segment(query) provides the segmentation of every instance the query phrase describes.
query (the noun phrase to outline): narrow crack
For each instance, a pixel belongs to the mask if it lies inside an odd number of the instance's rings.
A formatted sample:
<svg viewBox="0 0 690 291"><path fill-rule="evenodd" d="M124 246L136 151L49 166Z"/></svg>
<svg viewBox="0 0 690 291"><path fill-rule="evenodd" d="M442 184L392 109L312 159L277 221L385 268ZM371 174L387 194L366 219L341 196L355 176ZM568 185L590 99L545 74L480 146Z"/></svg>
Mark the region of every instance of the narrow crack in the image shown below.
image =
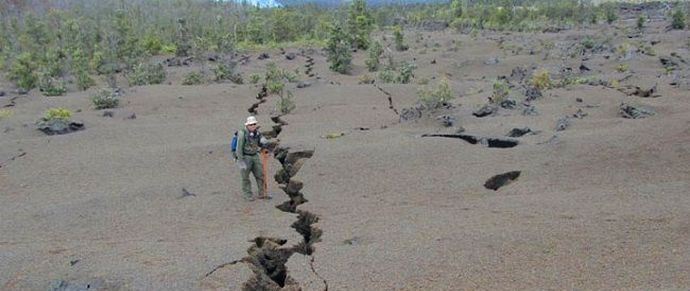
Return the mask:
<svg viewBox="0 0 690 291"><path fill-rule="evenodd" d="M377 85L374 85L377 89L387 96L388 101L389 105L389 109L391 109L396 115L400 115L397 109L394 107L392 99L392 95L388 92L382 88Z"/></svg>
<svg viewBox="0 0 690 291"><path fill-rule="evenodd" d="M423 134L422 137L437 137L456 138L461 139L471 144L480 144L486 146L490 148L511 148L517 146L519 143L519 141L511 139L500 138L484 137L466 134Z"/></svg>
<svg viewBox="0 0 690 291"><path fill-rule="evenodd" d="M484 184L485 188L496 191L500 188L504 186L509 184L517 179L520 175L522 171L512 171L497 175L496 175L491 178Z"/></svg>
<svg viewBox="0 0 690 291"><path fill-rule="evenodd" d="M325 288L324 286L324 291L328 291L328 283L324 278L320 276L316 270L315 271L314 264L315 258L312 256L311 255L310 266L312 271L315 275L316 276L323 281Z"/></svg>
<svg viewBox="0 0 690 291"><path fill-rule="evenodd" d="M208 277L217 271L228 266L236 264L243 261L244 260L233 260L235 261L228 262L217 266L212 270L206 274L205 273L204 278Z"/></svg>
<svg viewBox="0 0 690 291"><path fill-rule="evenodd" d="M5 162L1 163L0 164L0 168L2 168L8 164L8 163L17 159L17 158L24 157L27 153L20 150L21 152L19 154L12 157L6 160Z"/></svg>

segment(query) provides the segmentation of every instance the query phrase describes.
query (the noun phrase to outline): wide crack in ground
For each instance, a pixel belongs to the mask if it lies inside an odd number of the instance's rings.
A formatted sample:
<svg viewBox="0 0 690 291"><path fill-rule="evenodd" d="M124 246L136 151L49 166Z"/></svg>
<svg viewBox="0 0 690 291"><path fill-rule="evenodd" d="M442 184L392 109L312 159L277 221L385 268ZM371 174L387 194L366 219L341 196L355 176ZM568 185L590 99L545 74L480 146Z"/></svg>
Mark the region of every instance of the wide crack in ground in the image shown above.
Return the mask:
<svg viewBox="0 0 690 291"><path fill-rule="evenodd" d="M268 148L283 167L273 176L280 187L291 199L275 207L285 212L298 214L297 220L291 225L304 239L293 246L285 246L287 240L279 238L263 237L257 237L251 241L255 243L248 250L248 256L240 260L223 264L215 268L204 277L207 277L223 267L241 262L247 263L255 275L243 284L242 290L281 290L285 289L300 290L299 284L290 276L286 265L290 257L295 253L310 256L310 268L314 275L321 279L324 284L324 290L328 290L328 282L315 271L314 264L315 258L311 255L315 252L314 244L320 241L322 231L313 225L319 221L318 216L310 212L298 209L298 206L308 201L301 192L304 183L293 178L301 168L306 160L313 156L314 149L292 149L288 147L281 147L278 142L270 142ZM282 120L280 116L274 116L270 118L275 124L270 131L262 132L263 135L269 138L277 138L286 122ZM264 85L256 98L260 100L247 110L253 114L257 114L258 105L267 101L265 99L268 95Z"/></svg>
<svg viewBox="0 0 690 291"><path fill-rule="evenodd" d="M467 134L425 134L421 137L437 137L456 138L461 139L471 144L479 144L484 145L490 148L511 148L517 146L519 143L519 141L510 139L501 138L483 137Z"/></svg>

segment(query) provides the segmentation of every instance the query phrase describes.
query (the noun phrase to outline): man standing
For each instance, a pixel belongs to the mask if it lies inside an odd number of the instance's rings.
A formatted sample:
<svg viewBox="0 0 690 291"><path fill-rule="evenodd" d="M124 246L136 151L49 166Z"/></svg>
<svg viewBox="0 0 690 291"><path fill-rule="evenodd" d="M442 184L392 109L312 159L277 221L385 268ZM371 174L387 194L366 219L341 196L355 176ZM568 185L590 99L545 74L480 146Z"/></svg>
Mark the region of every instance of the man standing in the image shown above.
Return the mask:
<svg viewBox="0 0 690 291"><path fill-rule="evenodd" d="M259 155L261 148L267 141L258 130L257 119L253 116L249 116L246 120L244 129L238 131L237 146L236 152L242 180L242 189L245 200L252 201L255 199L252 194L251 189L251 184L249 176L250 172L254 175L257 185L259 198L263 198L267 197L265 192L264 185L263 166Z"/></svg>

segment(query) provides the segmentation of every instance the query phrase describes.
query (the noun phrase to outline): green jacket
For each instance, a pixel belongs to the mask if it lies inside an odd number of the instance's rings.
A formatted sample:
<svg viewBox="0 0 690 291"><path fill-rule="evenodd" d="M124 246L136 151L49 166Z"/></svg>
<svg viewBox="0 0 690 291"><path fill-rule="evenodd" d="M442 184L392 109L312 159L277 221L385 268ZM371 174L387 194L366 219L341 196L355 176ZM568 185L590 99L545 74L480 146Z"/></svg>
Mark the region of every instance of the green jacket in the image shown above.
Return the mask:
<svg viewBox="0 0 690 291"><path fill-rule="evenodd" d="M245 128L238 131L237 147L236 154L238 159L243 159L245 155L253 156L259 153L261 146L260 141L262 137L260 131L256 130L254 135L251 135Z"/></svg>

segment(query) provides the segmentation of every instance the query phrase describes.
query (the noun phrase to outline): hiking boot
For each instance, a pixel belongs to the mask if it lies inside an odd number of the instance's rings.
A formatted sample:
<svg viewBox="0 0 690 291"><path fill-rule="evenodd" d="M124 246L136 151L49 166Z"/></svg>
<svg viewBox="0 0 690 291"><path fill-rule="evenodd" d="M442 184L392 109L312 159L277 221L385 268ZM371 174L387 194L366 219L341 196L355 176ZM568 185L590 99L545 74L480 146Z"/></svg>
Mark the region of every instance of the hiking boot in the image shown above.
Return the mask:
<svg viewBox="0 0 690 291"><path fill-rule="evenodd" d="M272 196L268 195L262 195L258 196L258 199L267 200L269 200L273 198Z"/></svg>

